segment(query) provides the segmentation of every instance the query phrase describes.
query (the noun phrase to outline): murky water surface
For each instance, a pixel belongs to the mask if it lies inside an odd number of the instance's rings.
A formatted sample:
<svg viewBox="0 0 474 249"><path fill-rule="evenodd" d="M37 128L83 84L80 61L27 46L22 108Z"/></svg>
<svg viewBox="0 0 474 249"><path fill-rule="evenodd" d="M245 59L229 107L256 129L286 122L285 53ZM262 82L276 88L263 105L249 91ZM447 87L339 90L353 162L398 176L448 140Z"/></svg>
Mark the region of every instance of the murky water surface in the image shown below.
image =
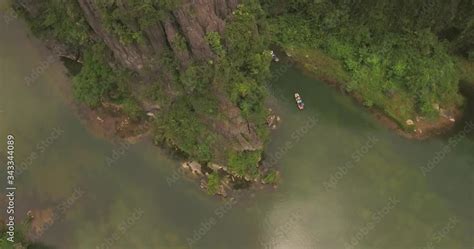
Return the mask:
<svg viewBox="0 0 474 249"><path fill-rule="evenodd" d="M168 182L180 164L146 141L127 147L100 138L89 132L68 103L69 80L61 63L52 60L22 22L14 20L9 23L0 22L0 139L4 141L8 132L16 136L16 161L23 169L18 177L17 204L18 219L25 217L27 210L53 210L57 218L44 231L39 239L58 248L70 249L113 248L164 248L243 249L262 248L287 249L320 248L324 249L357 248L412 249L417 248L472 248L474 228L474 152L473 132L461 137L449 136L421 141L412 141L401 138L377 123L369 113L335 90L291 67L274 69L283 73L272 82L273 93L278 100L282 124L275 133L267 151L267 157L280 167L283 177L281 185L275 191L265 191L228 203L207 196L199 190L195 182L185 179ZM292 96L298 90L306 102L305 111L297 111ZM110 161L116 151L120 155ZM67 205L53 209L66 201Z"/></svg>

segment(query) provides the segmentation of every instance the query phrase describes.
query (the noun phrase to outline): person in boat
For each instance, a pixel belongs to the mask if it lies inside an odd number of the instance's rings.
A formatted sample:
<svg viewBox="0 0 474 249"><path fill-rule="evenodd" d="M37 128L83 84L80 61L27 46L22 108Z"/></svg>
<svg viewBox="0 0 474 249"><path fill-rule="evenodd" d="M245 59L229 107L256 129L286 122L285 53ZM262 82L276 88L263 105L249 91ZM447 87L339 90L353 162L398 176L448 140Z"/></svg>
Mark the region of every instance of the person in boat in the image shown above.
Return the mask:
<svg viewBox="0 0 474 249"><path fill-rule="evenodd" d="M299 110L300 108L300 110L304 109L304 105L303 101L301 97L298 93L295 93L294 96Z"/></svg>
<svg viewBox="0 0 474 249"><path fill-rule="evenodd" d="M297 105L300 110L303 110L304 108L304 102L303 104L302 100L298 100L300 101L297 101Z"/></svg>
<svg viewBox="0 0 474 249"><path fill-rule="evenodd" d="M272 49L270 52L270 53L272 57L272 58L276 63L277 61L278 63L279 59L276 55Z"/></svg>

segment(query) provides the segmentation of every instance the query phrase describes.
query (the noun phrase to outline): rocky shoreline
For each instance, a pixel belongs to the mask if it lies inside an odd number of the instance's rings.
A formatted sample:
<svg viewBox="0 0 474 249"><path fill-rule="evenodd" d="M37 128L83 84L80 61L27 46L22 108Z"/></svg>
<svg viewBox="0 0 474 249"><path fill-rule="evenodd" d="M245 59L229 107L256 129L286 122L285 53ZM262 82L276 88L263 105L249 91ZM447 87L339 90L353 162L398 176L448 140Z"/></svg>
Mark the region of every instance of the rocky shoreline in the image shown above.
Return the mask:
<svg viewBox="0 0 474 249"><path fill-rule="evenodd" d="M120 140L130 144L134 144L146 140L152 141L153 121L159 113L159 109L155 106L151 107L147 107L140 120L132 120L124 113L119 105L109 102L105 102L95 108L91 108L83 104L78 102L72 98L71 84L70 79L72 75L68 67L63 67L65 74L69 76L66 82L60 84L65 100L87 129L93 134L98 137L113 141ZM276 170L271 168L275 165L267 165L260 161L258 168L261 173L260 177L252 179L248 177L238 178L229 171L228 167L211 162L205 165L187 158L181 155L178 149L174 148L169 148L168 152L181 161L180 165L181 174L199 183L200 188L204 191L208 191L207 178L212 172L219 172L223 177L218 191L214 195L224 198L233 197L236 191L245 190L249 191L267 188L271 189L276 188L281 174ZM266 120L266 124L270 130L276 130L282 121L280 116L276 114L272 108L267 108L268 114ZM42 53L47 54L52 53L57 57L62 57L64 53L54 53L53 47L47 42ZM274 178L271 182L265 181L264 176L268 176L271 172ZM158 147L165 148L157 144Z"/></svg>
<svg viewBox="0 0 474 249"><path fill-rule="evenodd" d="M120 138L132 143L149 138L156 144L169 149L186 160L197 160L206 168L211 162L226 165L232 169L224 173L212 172L206 179L215 186L221 177L230 175L237 188L247 184L248 176L266 178L265 183L275 179L275 172L270 178L263 174L259 165L269 130L275 129L279 118L275 116L267 116L264 101L265 91L259 84L268 76L271 58L265 42L267 37L257 20L264 12L258 5L244 4L235 0L194 2L189 0L164 6L159 3L151 4L147 15L138 14L142 6L134 2L118 4L79 0L65 3L28 1L14 3L14 10L26 20L35 36L42 39L44 45L49 46L55 56L68 59L63 65L80 64L75 73L68 67L75 82L68 89L68 99L71 91L76 100L70 102L92 132L108 139ZM54 8L50 15L68 25L62 25L58 22L48 22L42 13ZM242 40L240 29L253 30L252 34ZM258 60L238 60L244 55ZM134 13L133 18L124 13Z"/></svg>
<svg viewBox="0 0 474 249"><path fill-rule="evenodd" d="M220 183L216 192L212 194L224 198L233 196L235 191L244 189L249 190L253 190L262 189L268 186L272 188L276 188L280 177L280 172L266 165L261 161L258 169L260 173L258 177L252 178L247 176L243 177L238 177L229 170L227 166L218 164L212 162L205 164L178 156L181 160L179 172L182 176L196 180L203 191L208 192L209 188L207 180L212 173L217 172L221 178ZM94 109L89 108L80 104L76 104L76 108L80 119L85 123L86 127L95 135L109 140L120 139L132 144L145 140L152 139L151 133L152 127L151 123L155 116L148 115L140 122L132 121L125 115L120 112L120 108L112 104L106 104ZM269 108L269 114L267 118L267 124L269 128L273 130L277 128L281 121L281 117L276 114ZM170 153L179 154L179 151L174 150L170 150ZM272 173L271 180L265 179Z"/></svg>
<svg viewBox="0 0 474 249"><path fill-rule="evenodd" d="M276 189L279 183L275 182L266 182L264 178L258 177L254 178L244 177L243 178L237 177L229 171L228 167L212 163L206 165L202 165L198 162L194 161L184 161L181 165L182 172L189 177L197 179L202 190L209 193L210 187L207 178L214 172L218 172L221 178L219 185L217 186L217 190L212 194L224 198L233 197L236 193L242 190L246 190L250 191L259 189L270 188ZM260 166L259 168L267 174L269 169ZM274 170L276 179L280 179L280 173Z"/></svg>

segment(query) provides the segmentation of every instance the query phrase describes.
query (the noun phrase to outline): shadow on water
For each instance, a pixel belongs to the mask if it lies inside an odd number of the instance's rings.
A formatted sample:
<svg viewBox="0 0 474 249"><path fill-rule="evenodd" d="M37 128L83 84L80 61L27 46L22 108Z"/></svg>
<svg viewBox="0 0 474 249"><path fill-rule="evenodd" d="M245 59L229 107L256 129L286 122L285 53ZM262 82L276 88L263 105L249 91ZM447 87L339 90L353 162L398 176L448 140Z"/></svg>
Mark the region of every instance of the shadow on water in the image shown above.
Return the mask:
<svg viewBox="0 0 474 249"><path fill-rule="evenodd" d="M61 57L61 61L68 71L69 76L73 77L80 73L80 72L82 68L82 64L79 62L75 60L65 57Z"/></svg>
<svg viewBox="0 0 474 249"><path fill-rule="evenodd" d="M450 132L446 133L446 137L450 137L462 131L465 127L468 122L474 122L474 85L470 84L466 82L461 82L460 86L460 90L461 94L465 97L466 101L465 102L462 119L458 121L454 127ZM473 134L472 132L467 134L467 138L473 141L474 137L474 132Z"/></svg>
<svg viewBox="0 0 474 249"><path fill-rule="evenodd" d="M442 137L444 141L444 146L450 146L448 152L440 158L439 167L436 163L434 170L427 175L432 188L438 194L443 197L444 200L448 200L449 207L454 211L453 213L462 217L466 221L472 221L474 218L474 214L472 211L472 193L474 174L471 167L474 163L474 158L472 155L472 150L474 147L474 132L469 132L465 133L465 138L461 138L458 145L450 145L450 139L455 138L461 134L464 134L464 130L468 122L474 122L474 85L465 82L461 82L460 87L460 92L465 97L465 101L462 119L457 121L455 127L448 132ZM458 230L464 231L466 238L472 234L472 223L466 222L466 228ZM440 153L439 149L436 153Z"/></svg>

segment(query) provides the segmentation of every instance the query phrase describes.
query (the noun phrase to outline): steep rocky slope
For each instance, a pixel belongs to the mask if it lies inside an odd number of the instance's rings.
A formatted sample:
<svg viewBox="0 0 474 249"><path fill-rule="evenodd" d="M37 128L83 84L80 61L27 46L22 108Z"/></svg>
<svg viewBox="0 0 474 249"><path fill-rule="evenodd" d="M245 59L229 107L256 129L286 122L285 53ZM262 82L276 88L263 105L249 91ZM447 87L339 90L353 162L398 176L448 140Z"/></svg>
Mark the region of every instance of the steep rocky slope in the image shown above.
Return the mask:
<svg viewBox="0 0 474 249"><path fill-rule="evenodd" d="M218 1L214 0L190 0L182 1L176 9L169 11L168 17L151 24L143 30L144 42L140 44L124 44L120 42L118 37L108 32L104 26L104 19L100 4L96 1L88 0L78 0L81 8L89 24L100 39L102 39L113 52L116 58L125 66L133 70L142 70L147 67L153 69L153 62L155 57L163 55L165 49L171 48L183 67L187 66L191 58L203 59L215 57L205 38L206 33L213 32L223 33L225 25L225 21L237 6L238 0L222 0ZM117 1L115 7L125 12L129 11L130 5L125 1ZM186 41L186 49L176 48L174 45L178 36L183 37ZM123 17L124 24L132 29L137 28L138 23L134 20L127 20Z"/></svg>
<svg viewBox="0 0 474 249"><path fill-rule="evenodd" d="M211 168L204 167L209 163L225 165L228 172L223 174L250 179L258 179L261 173L257 166L268 133L265 121L268 114L264 106L265 90L262 83L268 75L271 57L267 49L266 28L262 21L263 12L257 1L222 0L140 1L102 1L86 0L68 1L48 0L40 3L35 1L18 1L15 8L25 16L36 34L55 44L67 58L75 58L83 65L80 73L74 77L73 88L77 99L95 110L108 109L112 106L114 114L121 113L131 118L126 123L151 123L156 141L181 151L187 158L201 162L205 171L215 174Z"/></svg>

